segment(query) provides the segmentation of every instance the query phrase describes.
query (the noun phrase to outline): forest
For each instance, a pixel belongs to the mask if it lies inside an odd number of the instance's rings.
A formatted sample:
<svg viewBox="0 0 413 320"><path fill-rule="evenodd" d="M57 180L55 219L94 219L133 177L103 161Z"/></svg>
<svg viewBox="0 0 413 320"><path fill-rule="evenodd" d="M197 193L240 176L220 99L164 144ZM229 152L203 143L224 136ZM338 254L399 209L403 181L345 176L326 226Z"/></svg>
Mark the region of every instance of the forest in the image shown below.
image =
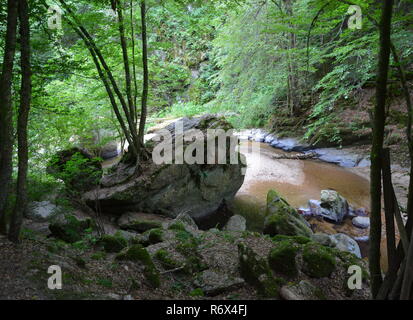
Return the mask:
<svg viewBox="0 0 413 320"><path fill-rule="evenodd" d="M413 1L407 0L0 0L0 300L407 300L413 300L413 105Z"/></svg>

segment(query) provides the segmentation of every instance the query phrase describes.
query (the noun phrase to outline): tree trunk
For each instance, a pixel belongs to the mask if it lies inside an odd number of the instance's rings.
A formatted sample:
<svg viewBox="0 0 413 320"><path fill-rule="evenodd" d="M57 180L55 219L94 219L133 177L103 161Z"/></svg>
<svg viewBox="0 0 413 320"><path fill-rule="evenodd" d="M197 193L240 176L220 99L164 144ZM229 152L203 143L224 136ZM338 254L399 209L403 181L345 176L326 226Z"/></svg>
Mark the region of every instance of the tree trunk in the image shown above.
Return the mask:
<svg viewBox="0 0 413 320"><path fill-rule="evenodd" d="M22 76L20 94L20 103L17 128L18 138L18 169L17 192L16 202L10 226L9 235L9 240L15 242L19 242L19 236L23 218L27 205L27 182L28 160L28 152L27 129L31 98L31 74L30 51L30 36L29 13L27 0L19 0L19 6L18 4L20 25L21 61L21 70Z"/></svg>
<svg viewBox="0 0 413 320"><path fill-rule="evenodd" d="M0 232L6 233L6 218L5 214L12 173L13 136L13 118L11 90L13 69L16 43L17 13L17 0L8 0L7 9L7 25L2 72L0 79L0 166Z"/></svg>
<svg viewBox="0 0 413 320"><path fill-rule="evenodd" d="M140 144L142 147L144 140L145 127L147 115L147 105L149 85L148 57L147 40L146 15L146 0L141 0L141 13L142 35L142 51L143 73L143 86L141 106L141 111L139 129L139 136Z"/></svg>
<svg viewBox="0 0 413 320"><path fill-rule="evenodd" d="M381 218L381 175L382 165L381 167L385 122L385 110L387 91L387 85L389 62L390 48L391 21L393 5L393 0L384 0L383 4L380 27L380 46L376 92L376 103L374 112L373 127L373 137L371 155L371 180L370 184L371 200L371 217L370 238L369 263L371 278L371 285L372 297L375 299L382 283L382 277L380 265L380 253L381 231L382 227Z"/></svg>

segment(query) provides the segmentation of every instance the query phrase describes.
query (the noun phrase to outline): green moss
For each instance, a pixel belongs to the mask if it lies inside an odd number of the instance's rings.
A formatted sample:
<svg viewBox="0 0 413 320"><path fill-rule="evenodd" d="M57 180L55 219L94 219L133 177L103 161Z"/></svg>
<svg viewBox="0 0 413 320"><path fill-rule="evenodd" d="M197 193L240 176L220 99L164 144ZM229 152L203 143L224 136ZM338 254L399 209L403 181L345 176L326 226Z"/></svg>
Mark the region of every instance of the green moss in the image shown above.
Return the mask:
<svg viewBox="0 0 413 320"><path fill-rule="evenodd" d="M153 229L148 231L148 240L150 244L154 244L159 243L163 241L163 233L162 229L158 228L157 229Z"/></svg>
<svg viewBox="0 0 413 320"><path fill-rule="evenodd" d="M312 233L305 220L302 216L298 214L296 210L288 204L288 202L284 199L274 190L270 190L267 195L267 201L266 218L264 224L264 233L273 236L280 234L283 235L294 236L298 235L299 236L310 237Z"/></svg>
<svg viewBox="0 0 413 320"><path fill-rule="evenodd" d="M106 252L100 251L98 251L96 252L91 255L91 259L96 260L102 260L106 258Z"/></svg>
<svg viewBox="0 0 413 320"><path fill-rule="evenodd" d="M152 229L161 228L162 226L161 222L157 221L147 220L135 220L128 228L128 229L136 231L142 233Z"/></svg>
<svg viewBox="0 0 413 320"><path fill-rule="evenodd" d="M206 266L201 257L198 250L199 240L191 235L192 234L185 232L181 234L186 236L183 237L183 241L176 246L176 250L186 258L184 272L191 274L205 270ZM180 230L178 234L182 232Z"/></svg>
<svg viewBox="0 0 413 320"><path fill-rule="evenodd" d="M303 272L312 277L319 278L325 277L329 277L334 270L336 265L336 261L333 253L331 249L320 245L316 243L310 242L304 246L303 253L303 259L304 263L303 268Z"/></svg>
<svg viewBox="0 0 413 320"><path fill-rule="evenodd" d="M91 219L82 220L78 220L74 215L66 215L61 220L53 222L48 226L52 234L55 238L60 239L64 241L70 243L80 242L88 229L93 228L94 224Z"/></svg>
<svg viewBox="0 0 413 320"><path fill-rule="evenodd" d="M186 231L185 226L182 222L176 222L172 224L168 227L168 229L173 230L180 231L178 230L185 231Z"/></svg>
<svg viewBox="0 0 413 320"><path fill-rule="evenodd" d="M240 272L245 281L256 288L259 294L265 297L278 297L279 291L279 280L273 277L271 270L268 265L268 264L264 259L260 259L251 249L241 243L238 245L240 268Z"/></svg>
<svg viewBox="0 0 413 320"><path fill-rule="evenodd" d="M178 262L173 259L168 251L164 249L159 249L155 254L155 258L167 269L173 269L178 267L182 265Z"/></svg>
<svg viewBox="0 0 413 320"><path fill-rule="evenodd" d="M96 282L97 284L107 288L112 288L113 286L112 280L110 279L102 278L98 278Z"/></svg>
<svg viewBox="0 0 413 320"><path fill-rule="evenodd" d="M120 236L114 235L116 236L108 235L104 235L99 239L99 243L103 246L105 251L111 253L118 253L128 245L127 240Z"/></svg>
<svg viewBox="0 0 413 320"><path fill-rule="evenodd" d="M192 290L189 294L189 296L194 297L201 297L205 296L205 295L202 289L200 288L199 288Z"/></svg>
<svg viewBox="0 0 413 320"><path fill-rule="evenodd" d="M281 235L277 235L273 237L272 236L272 240L276 242L281 241L287 240L291 241L290 240L298 244L302 245L311 242L311 239L303 236L291 236Z"/></svg>
<svg viewBox="0 0 413 320"><path fill-rule="evenodd" d="M151 285L156 288L160 286L160 275L155 266L147 250L143 246L139 245L134 245L130 247L123 250L116 256L116 260L125 261L125 260L130 261L143 263L144 267L144 274L146 278Z"/></svg>
<svg viewBox="0 0 413 320"><path fill-rule="evenodd" d="M296 261L296 257L299 250L299 246L293 241L289 240L284 240L277 243L275 247L271 250L268 256L269 267L276 272L283 274L290 277L294 277L298 275L298 270Z"/></svg>
<svg viewBox="0 0 413 320"><path fill-rule="evenodd" d="M264 228L264 233L273 236L281 234L281 235L310 237L312 232L310 228L302 221L303 217L298 217L294 214L290 212L279 212L269 216L265 219Z"/></svg>
<svg viewBox="0 0 413 320"><path fill-rule="evenodd" d="M370 275L368 271L363 264L363 261L357 257L353 254L349 252L337 250L335 250L337 255L340 259L341 262L346 270L348 270L349 266L356 265L360 267L362 271L362 275L363 279L368 280L370 279ZM347 281L346 283L346 288L347 286Z"/></svg>

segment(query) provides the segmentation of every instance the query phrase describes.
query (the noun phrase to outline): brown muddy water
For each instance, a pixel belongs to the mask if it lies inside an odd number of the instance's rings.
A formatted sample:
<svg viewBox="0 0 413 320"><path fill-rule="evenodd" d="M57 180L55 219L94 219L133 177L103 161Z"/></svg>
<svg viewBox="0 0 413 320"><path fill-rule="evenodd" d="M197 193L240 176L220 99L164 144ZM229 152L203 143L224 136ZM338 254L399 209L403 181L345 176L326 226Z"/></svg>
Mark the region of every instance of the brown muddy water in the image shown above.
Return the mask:
<svg viewBox="0 0 413 320"><path fill-rule="evenodd" d="M265 215L266 197L269 190L273 189L280 193L294 208L306 207L309 199L319 200L321 190L328 189L335 190L348 200L349 204L355 208L365 207L369 212L369 181L362 177L346 169L333 164L325 163L318 160L307 160L273 159L276 155L288 154L265 144L243 140L239 150L246 156L247 168L244 184L237 194L231 206L233 212L244 216L247 220L247 229L254 231L262 231ZM343 233L356 237L368 235L368 231L353 227L350 218L345 219L342 224L335 224L316 218L311 218L309 222L315 232L322 232L330 234Z"/></svg>

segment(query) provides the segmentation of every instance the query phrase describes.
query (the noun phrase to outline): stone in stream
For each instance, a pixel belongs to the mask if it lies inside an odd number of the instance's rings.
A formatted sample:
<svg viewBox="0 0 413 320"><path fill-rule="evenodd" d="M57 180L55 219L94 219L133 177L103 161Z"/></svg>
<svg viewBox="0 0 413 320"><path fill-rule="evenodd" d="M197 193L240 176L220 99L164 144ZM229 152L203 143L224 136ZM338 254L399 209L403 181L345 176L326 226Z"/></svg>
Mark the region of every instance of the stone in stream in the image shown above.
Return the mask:
<svg viewBox="0 0 413 320"><path fill-rule="evenodd" d="M331 148L325 148L321 149L315 149L314 151L318 156L321 161L337 164L343 167L356 167L362 160L362 156L348 152L349 151L339 149Z"/></svg>
<svg viewBox="0 0 413 320"><path fill-rule="evenodd" d="M256 142L264 142L266 137L268 134L268 133L261 129L254 130L252 140L254 140Z"/></svg>
<svg viewBox="0 0 413 320"><path fill-rule="evenodd" d="M275 135L271 134L268 134L265 138L264 142L268 144L270 144L276 140L277 139Z"/></svg>
<svg viewBox="0 0 413 320"><path fill-rule="evenodd" d="M363 229L368 229L370 226L370 219L369 217L365 217L359 216L352 219L352 223L355 227Z"/></svg>
<svg viewBox="0 0 413 320"><path fill-rule="evenodd" d="M269 190L267 197L267 207L266 218L264 224L264 233L272 236L279 235L277 234L292 236L299 235L309 237L313 233L308 223L294 208L289 205L287 201L280 196L275 190Z"/></svg>
<svg viewBox="0 0 413 320"><path fill-rule="evenodd" d="M126 212L149 212L175 218L180 212L186 212L199 224L206 220L210 221L214 219L218 209L233 198L243 183L244 179L243 170L245 166L244 156L233 149L232 136L228 133L234 128L223 118L219 118L213 115L206 115L201 117L180 119L180 123L173 123L165 127L162 132L156 131L161 142L154 138L146 143L147 152L151 155L156 149L160 153L170 146L173 155L180 150L175 150L176 143L182 143L183 153L194 155L194 151L198 151L198 146L204 147L209 144L215 147L216 153L220 149L225 156L225 164L198 164L198 160L193 164L179 162L155 164L152 159L141 164L144 170L136 175L134 165L121 161L112 171L109 175L103 177L99 187L84 194L82 199L94 209L97 200L103 213L111 213L119 215ZM228 134L225 139L225 148L216 145L217 137L206 134L209 129L220 129ZM202 133L207 139L198 140L194 142L183 138L195 133ZM201 163L206 163L206 151ZM232 163L235 157L238 163ZM180 126L183 130L177 130ZM165 141L165 136L169 136Z"/></svg>
<svg viewBox="0 0 413 320"><path fill-rule="evenodd" d="M349 206L347 200L341 196L334 190L321 190L321 198L320 205L321 209L319 212L321 216L335 222L340 223L347 214L349 210Z"/></svg>
<svg viewBox="0 0 413 320"><path fill-rule="evenodd" d="M281 139L277 139L273 141L272 141L270 145L275 148L281 149L288 152L294 151L299 152L307 151L311 149L312 148L310 145L301 143L296 139L294 138L283 138Z"/></svg>

